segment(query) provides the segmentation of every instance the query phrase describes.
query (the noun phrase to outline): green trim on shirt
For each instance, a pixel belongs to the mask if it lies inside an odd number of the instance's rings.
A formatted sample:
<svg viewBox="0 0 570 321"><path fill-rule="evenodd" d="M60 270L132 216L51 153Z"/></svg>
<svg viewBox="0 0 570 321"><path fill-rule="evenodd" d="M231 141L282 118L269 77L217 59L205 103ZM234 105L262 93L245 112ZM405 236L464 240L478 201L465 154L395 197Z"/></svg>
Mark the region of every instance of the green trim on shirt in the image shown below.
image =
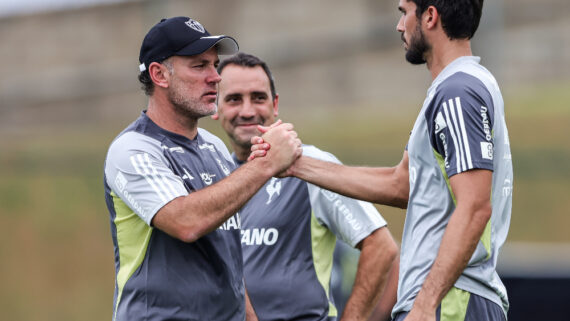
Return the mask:
<svg viewBox="0 0 570 321"><path fill-rule="evenodd" d="M331 275L332 271L333 255L336 243L336 236L329 230L318 222L313 212L311 212L311 243L314 268L319 282L323 288L329 302L329 312L328 316L337 316L338 313L336 308L329 298Z"/></svg>
<svg viewBox="0 0 570 321"><path fill-rule="evenodd" d="M441 302L440 321L464 321L467 311L468 304L471 294L468 292L454 287L450 289L450 290Z"/></svg>
<svg viewBox="0 0 570 321"><path fill-rule="evenodd" d="M135 213L124 203L122 199L112 192L113 202L116 215L114 222L116 229L116 236L119 254L119 270L117 274L117 282L118 292L115 310L115 315L113 319L115 319L122 293L125 285L129 279L140 266L143 262L152 233L153 229L149 226Z"/></svg>

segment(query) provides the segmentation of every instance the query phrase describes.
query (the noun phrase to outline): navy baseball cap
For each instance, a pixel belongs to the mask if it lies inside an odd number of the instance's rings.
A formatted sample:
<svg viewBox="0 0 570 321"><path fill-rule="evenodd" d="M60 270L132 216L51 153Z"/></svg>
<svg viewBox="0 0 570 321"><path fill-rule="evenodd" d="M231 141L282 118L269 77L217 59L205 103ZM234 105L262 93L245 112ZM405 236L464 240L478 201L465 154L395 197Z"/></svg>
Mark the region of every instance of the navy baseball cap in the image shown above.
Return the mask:
<svg viewBox="0 0 570 321"><path fill-rule="evenodd" d="M140 51L139 62L141 63L139 67L141 72L145 71L152 62L160 62L172 56L190 56L200 54L215 46L218 48L218 54L225 55L230 55L238 52L239 48L237 42L231 37L223 35L216 35L212 36L199 22L188 17L180 17L163 19L149 30L144 39Z"/></svg>

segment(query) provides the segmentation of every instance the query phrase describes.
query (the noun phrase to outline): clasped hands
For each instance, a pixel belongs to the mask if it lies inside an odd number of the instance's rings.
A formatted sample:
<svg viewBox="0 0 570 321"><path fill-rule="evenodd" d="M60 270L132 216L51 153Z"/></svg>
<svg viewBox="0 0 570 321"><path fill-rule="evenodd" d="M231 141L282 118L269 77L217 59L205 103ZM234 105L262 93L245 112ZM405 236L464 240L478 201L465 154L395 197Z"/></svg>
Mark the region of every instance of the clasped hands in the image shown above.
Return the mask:
<svg viewBox="0 0 570 321"><path fill-rule="evenodd" d="M297 134L293 129L293 125L289 123L283 123L280 119L270 126L258 126L258 130L262 133L262 136L255 136L251 138L251 153L247 161L251 161L257 158L268 158L273 166L276 166L276 173L281 177L290 176L290 167L302 154L302 144Z"/></svg>

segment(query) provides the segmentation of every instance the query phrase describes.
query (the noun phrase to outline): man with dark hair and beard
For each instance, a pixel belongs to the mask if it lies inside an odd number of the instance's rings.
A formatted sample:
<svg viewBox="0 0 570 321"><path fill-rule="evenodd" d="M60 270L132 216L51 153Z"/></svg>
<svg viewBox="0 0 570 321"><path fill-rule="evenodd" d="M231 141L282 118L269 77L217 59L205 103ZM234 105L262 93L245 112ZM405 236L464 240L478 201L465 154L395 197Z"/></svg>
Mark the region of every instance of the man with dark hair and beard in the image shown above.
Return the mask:
<svg viewBox="0 0 570 321"><path fill-rule="evenodd" d="M219 138L198 127L198 119L216 113L217 86L221 79L216 69L219 61L218 54L234 54L238 49L236 41L229 36L211 36L200 23L188 17L175 17L163 20L150 29L143 41L140 53L140 80L149 99L147 109L111 143L106 159L104 173L105 196L109 212L115 255L116 279L113 320L257 320L245 291L240 234L240 219L238 211L269 179L289 166L302 152L301 144L290 124L275 125L265 138L278 146L267 159L259 159L237 168L227 149Z"/></svg>
<svg viewBox="0 0 570 321"><path fill-rule="evenodd" d="M482 10L483 0L399 0L398 7L402 14L397 26L405 46L406 60L413 64L426 64L433 80L421 110L414 125L402 160L397 166L390 168L351 167L321 161L302 156L283 174L295 176L330 190L352 197L383 204L408 208L402 238L397 302L392 312L393 320L466 320L489 321L506 320L508 305L507 293L496 271L498 253L507 236L511 213L513 175L508 133L505 121L503 100L497 82L489 71L479 64L480 58L472 55L470 41L478 26ZM252 158L263 157L271 145L259 137L253 137Z"/></svg>

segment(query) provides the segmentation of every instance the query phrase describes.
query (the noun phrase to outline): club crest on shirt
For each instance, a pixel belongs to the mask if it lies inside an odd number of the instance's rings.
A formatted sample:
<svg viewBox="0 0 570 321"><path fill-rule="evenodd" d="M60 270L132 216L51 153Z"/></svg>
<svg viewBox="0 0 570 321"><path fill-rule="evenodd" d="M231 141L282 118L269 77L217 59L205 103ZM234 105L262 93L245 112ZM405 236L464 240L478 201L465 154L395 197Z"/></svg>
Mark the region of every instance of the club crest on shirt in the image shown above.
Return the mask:
<svg viewBox="0 0 570 321"><path fill-rule="evenodd" d="M266 190L268 194L268 199L266 203L266 204L270 204L272 200L274 194L280 195L281 185L281 181L277 178L273 177L270 182L266 187Z"/></svg>

